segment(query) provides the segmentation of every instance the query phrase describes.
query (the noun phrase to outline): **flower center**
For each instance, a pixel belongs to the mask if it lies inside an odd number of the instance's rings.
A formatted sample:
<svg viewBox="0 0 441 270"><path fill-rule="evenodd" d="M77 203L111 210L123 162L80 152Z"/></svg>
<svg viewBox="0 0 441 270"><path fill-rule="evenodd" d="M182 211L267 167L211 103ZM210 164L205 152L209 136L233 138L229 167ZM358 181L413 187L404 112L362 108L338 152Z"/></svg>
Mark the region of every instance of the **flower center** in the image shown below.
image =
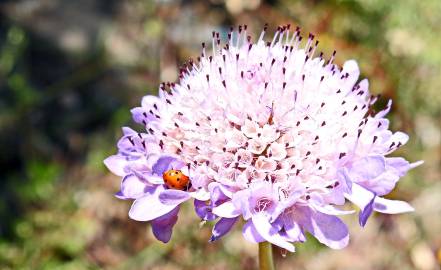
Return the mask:
<svg viewBox="0 0 441 270"><path fill-rule="evenodd" d="M256 202L256 206L254 208L255 212L257 213L265 211L272 206L273 203L272 200L269 199L264 197L265 198L261 198Z"/></svg>

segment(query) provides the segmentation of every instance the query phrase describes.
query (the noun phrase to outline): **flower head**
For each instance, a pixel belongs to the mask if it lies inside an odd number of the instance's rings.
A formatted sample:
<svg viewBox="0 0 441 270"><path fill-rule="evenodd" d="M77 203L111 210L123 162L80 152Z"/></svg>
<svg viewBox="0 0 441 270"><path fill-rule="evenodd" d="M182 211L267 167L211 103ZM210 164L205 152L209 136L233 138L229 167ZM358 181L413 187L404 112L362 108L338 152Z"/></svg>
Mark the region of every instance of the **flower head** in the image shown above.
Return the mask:
<svg viewBox="0 0 441 270"><path fill-rule="evenodd" d="M257 42L252 43L245 26L228 34L228 42L222 48L218 33L213 33L212 53L208 56L204 43L201 56L196 63L191 61L182 68L179 83L160 84L159 96L144 96L140 107L132 109L133 119L146 128L140 133L128 128L123 129L124 135L118 143L119 153L106 159L105 163L111 171L123 178L118 198L135 200L128 215L135 220L151 221L154 234L160 240L166 242L170 239L173 226L176 222L180 204L193 198L196 214L204 220L216 220L211 241L217 240L228 232L239 219L244 219L243 234L246 239L253 242L267 241L293 252L292 242L305 241L305 233L309 232L323 244L338 249L346 246L349 239L348 228L337 216L355 212L339 209L348 200L360 208L359 221L363 227L373 211L392 214L413 211L408 203L381 198L392 190L401 176L420 163L411 164L402 158L386 156L408 141L407 135L400 132L392 133L388 128L389 121L384 117L391 107L390 101L386 109L376 114L371 110L376 98L369 94L367 79L358 82L359 70L355 61L346 61L342 68L333 63L335 52L328 61L321 55L314 57L318 42L311 33L303 48L299 28L292 32L288 25L278 28L271 42L264 42L265 28ZM170 185L162 175L172 169L181 171L190 180L184 188Z"/></svg>

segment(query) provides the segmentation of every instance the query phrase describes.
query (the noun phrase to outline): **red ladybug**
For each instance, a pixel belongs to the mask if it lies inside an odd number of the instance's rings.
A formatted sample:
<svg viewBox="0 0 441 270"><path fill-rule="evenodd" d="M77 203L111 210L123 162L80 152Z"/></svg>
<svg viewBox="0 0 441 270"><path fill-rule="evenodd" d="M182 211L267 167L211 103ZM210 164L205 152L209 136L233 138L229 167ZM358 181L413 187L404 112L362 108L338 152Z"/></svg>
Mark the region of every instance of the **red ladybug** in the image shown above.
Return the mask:
<svg viewBox="0 0 441 270"><path fill-rule="evenodd" d="M189 182L189 177L185 175L179 170L172 170L174 169L166 171L163 175L163 179L166 186L171 189L183 190L188 186Z"/></svg>

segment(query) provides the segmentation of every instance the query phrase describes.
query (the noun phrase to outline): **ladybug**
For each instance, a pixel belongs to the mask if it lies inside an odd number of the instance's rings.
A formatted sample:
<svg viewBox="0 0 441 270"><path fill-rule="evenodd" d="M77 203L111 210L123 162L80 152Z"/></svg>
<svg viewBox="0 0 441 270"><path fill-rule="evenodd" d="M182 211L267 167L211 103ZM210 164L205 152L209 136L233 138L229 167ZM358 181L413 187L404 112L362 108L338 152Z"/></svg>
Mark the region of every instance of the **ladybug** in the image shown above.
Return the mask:
<svg viewBox="0 0 441 270"><path fill-rule="evenodd" d="M163 179L166 186L171 189L184 190L188 185L190 180L188 176L184 175L180 170L173 170L173 169L167 171L163 173Z"/></svg>

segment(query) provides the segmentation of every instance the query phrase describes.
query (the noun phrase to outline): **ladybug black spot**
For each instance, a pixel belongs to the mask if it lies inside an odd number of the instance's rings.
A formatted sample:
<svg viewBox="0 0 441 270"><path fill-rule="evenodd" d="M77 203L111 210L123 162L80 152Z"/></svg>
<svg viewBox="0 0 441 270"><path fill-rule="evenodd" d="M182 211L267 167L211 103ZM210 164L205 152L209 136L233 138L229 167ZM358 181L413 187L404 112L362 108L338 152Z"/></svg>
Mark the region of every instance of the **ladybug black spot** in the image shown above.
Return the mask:
<svg viewBox="0 0 441 270"><path fill-rule="evenodd" d="M177 182L181 181L180 180L179 176L177 179Z"/></svg>

